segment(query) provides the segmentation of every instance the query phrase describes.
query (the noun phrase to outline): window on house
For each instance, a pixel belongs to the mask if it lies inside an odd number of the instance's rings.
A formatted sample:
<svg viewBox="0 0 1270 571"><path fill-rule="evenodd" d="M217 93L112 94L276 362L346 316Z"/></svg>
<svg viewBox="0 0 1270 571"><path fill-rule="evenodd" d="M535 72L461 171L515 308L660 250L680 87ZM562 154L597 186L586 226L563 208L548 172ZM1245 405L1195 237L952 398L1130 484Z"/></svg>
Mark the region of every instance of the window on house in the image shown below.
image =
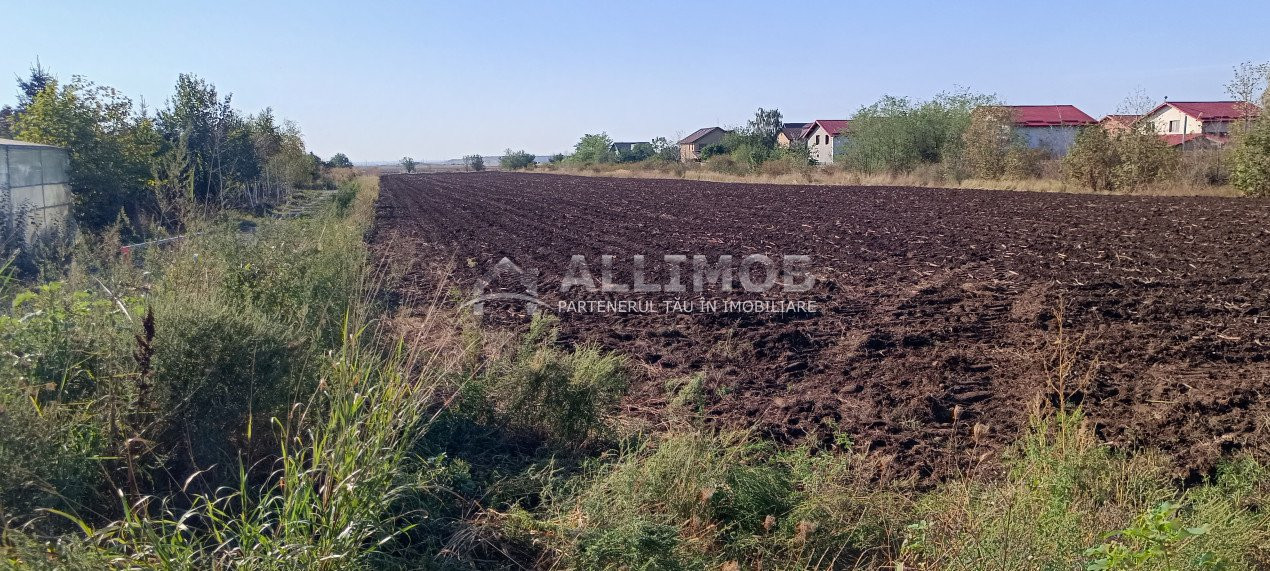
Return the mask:
<svg viewBox="0 0 1270 571"><path fill-rule="evenodd" d="M815 140L815 144L819 145L820 143L820 135L816 135Z"/></svg>
<svg viewBox="0 0 1270 571"><path fill-rule="evenodd" d="M1180 131L1180 120L1170 120L1168 124L1168 133L1176 133Z"/></svg>

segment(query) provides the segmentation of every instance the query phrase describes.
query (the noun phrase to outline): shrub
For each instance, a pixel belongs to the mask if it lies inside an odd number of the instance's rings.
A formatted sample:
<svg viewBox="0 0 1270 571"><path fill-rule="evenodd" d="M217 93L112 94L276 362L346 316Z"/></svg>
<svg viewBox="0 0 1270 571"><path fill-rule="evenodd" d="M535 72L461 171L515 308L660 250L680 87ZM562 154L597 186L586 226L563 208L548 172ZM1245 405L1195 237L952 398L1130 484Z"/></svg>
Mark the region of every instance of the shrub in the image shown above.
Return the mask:
<svg viewBox="0 0 1270 571"><path fill-rule="evenodd" d="M705 168L711 171L720 173L738 175L745 174L746 170L743 166L737 164L735 160L729 155L714 155L704 160L703 164Z"/></svg>
<svg viewBox="0 0 1270 571"><path fill-rule="evenodd" d="M962 92L958 93L941 93L929 101L917 102L904 98L888 96L873 104L858 111L852 119L850 136L845 147L844 164L853 169L864 172L908 172L920 164L956 163L960 160L964 144L963 135L971 121L971 113L976 107L995 105L995 97Z"/></svg>
<svg viewBox="0 0 1270 571"><path fill-rule="evenodd" d="M305 344L291 335L287 328L258 311L208 302L195 305L182 303L160 304L156 309L153 410L157 413L160 436L155 440L179 446L176 451L187 453L194 469L219 464L223 467L233 467L243 444L236 439L246 432L249 414L262 420L275 416L286 416L286 408L294 396L312 393L313 383L302 376Z"/></svg>
<svg viewBox="0 0 1270 571"><path fill-rule="evenodd" d="M494 408L518 426L538 432L557 443L577 446L589 437L605 432L609 412L614 408L627 387L628 379L625 360L618 356L604 353L593 347L583 347L571 352L563 351L555 347L557 332L554 319L537 315L514 356L492 367L481 382L489 393L480 398L491 398Z"/></svg>
<svg viewBox="0 0 1270 571"><path fill-rule="evenodd" d="M1094 191L1111 189L1113 184L1113 171L1119 160L1116 149L1111 138L1101 126L1083 128L1078 134L1071 148L1062 163L1068 178Z"/></svg>
<svg viewBox="0 0 1270 571"><path fill-rule="evenodd" d="M485 170L485 166L483 156L476 154L468 155L463 158L463 162L466 168L473 171L481 171Z"/></svg>
<svg viewBox="0 0 1270 571"><path fill-rule="evenodd" d="M527 168L535 163L535 156L522 150L514 151L510 149L506 149L503 156L499 159L500 167L506 170L518 170ZM476 171L481 169L472 169Z"/></svg>
<svg viewBox="0 0 1270 571"><path fill-rule="evenodd" d="M1231 153L1231 162L1230 182L1246 196L1270 196L1270 118L1263 116L1246 132L1238 135L1238 139Z"/></svg>

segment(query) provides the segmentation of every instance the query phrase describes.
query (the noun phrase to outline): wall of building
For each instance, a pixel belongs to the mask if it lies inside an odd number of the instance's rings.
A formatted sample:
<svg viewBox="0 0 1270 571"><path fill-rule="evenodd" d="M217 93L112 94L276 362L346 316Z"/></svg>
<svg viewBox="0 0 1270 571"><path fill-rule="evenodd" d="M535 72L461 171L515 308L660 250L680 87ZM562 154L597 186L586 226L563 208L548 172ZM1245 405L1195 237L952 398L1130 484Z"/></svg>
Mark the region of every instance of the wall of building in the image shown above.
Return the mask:
<svg viewBox="0 0 1270 571"><path fill-rule="evenodd" d="M820 126L815 126L806 138L806 148L813 153L811 158L823 165L832 165L834 157L842 155L842 147L846 145L847 137L835 137L831 135ZM819 143L816 141L819 136Z"/></svg>
<svg viewBox="0 0 1270 571"><path fill-rule="evenodd" d="M721 130L717 130L710 133L700 138L693 144L680 144L680 157L682 162L686 162L700 159L700 151L706 147L721 142L726 133Z"/></svg>
<svg viewBox="0 0 1270 571"><path fill-rule="evenodd" d="M4 220L7 231L21 234L21 238L29 243L38 239L40 235L59 231L71 224L71 209L72 197L69 182L69 155L64 149L49 146L0 144L0 219Z"/></svg>
<svg viewBox="0 0 1270 571"><path fill-rule="evenodd" d="M1040 126L1036 127L1016 127L1016 131L1022 138L1029 148L1047 149L1053 156L1062 156L1066 154L1074 142L1080 128L1076 126Z"/></svg>
<svg viewBox="0 0 1270 571"><path fill-rule="evenodd" d="M1157 133L1162 134L1181 134L1183 131L1188 134L1201 132L1202 126L1201 122L1188 116L1175 108L1169 105L1152 115L1148 116L1147 120L1152 122ZM1177 121L1177 130L1173 131L1169 131L1169 125L1171 121Z"/></svg>

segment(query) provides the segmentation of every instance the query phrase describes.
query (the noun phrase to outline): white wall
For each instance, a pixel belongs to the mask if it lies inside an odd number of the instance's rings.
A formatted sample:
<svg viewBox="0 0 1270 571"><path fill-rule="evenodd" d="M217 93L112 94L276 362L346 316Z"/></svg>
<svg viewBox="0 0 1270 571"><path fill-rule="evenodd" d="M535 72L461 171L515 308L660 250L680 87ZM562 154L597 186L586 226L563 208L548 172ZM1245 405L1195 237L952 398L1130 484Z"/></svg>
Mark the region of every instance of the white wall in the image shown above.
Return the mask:
<svg viewBox="0 0 1270 571"><path fill-rule="evenodd" d="M818 163L823 165L832 164L843 151L847 137L843 136L831 136L822 127L818 125L810 132L807 142L811 157ZM817 136L821 142L817 144Z"/></svg>
<svg viewBox="0 0 1270 571"><path fill-rule="evenodd" d="M22 238L29 243L41 232L55 231L66 226L70 223L72 197L69 184L69 155L64 149L45 146L0 145L0 215L7 225L23 232Z"/></svg>
<svg viewBox="0 0 1270 571"><path fill-rule="evenodd" d="M1029 148L1039 148L1048 150L1052 155L1058 157L1066 155L1079 131L1079 126L1037 126L1035 127L1016 127L1016 131L1024 140Z"/></svg>

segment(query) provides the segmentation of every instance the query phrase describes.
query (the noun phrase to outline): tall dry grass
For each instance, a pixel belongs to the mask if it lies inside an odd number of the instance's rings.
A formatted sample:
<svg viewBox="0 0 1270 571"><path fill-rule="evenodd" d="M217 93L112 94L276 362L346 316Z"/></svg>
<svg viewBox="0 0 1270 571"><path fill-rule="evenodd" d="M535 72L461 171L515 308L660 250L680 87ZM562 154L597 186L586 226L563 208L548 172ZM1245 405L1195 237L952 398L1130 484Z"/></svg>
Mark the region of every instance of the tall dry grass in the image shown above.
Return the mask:
<svg viewBox="0 0 1270 571"><path fill-rule="evenodd" d="M889 186L1005 190L1036 192L1056 192L1090 194L1100 194L1061 178L1005 179L1001 180L971 179L952 181L933 168L917 169L909 173L862 173L847 171L835 166L809 168L805 172L732 174L713 171L694 163L679 167L673 166L646 167L622 165L596 165L589 167L556 166L539 166L534 172L606 177L649 179L673 178L719 182L801 185L870 186ZM1190 179L1161 182L1135 189L1127 194L1150 196L1203 196L1234 197L1240 194L1235 188L1227 184L1211 185Z"/></svg>

